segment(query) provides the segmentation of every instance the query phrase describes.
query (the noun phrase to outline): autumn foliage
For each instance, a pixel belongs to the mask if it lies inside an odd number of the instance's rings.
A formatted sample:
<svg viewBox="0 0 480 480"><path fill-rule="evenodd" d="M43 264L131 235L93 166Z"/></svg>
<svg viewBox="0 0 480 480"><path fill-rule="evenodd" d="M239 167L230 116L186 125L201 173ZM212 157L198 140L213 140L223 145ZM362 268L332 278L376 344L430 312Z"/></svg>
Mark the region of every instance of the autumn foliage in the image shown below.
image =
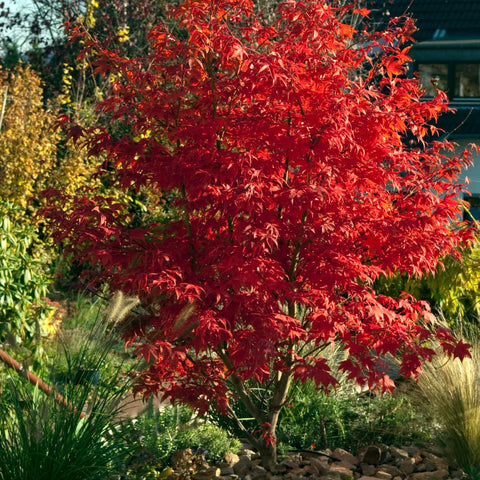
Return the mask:
<svg viewBox="0 0 480 480"><path fill-rule="evenodd" d="M428 305L406 294L397 299L375 293L375 280L398 273L421 275L435 270L441 257L468 242L468 233L457 224L460 209L456 179L470 155L453 156L450 144L438 142L433 121L448 108L441 92L432 100L425 100L417 79L405 76L412 22L396 20L383 32L370 34L351 26L352 16L365 17L370 12L350 6L335 8L335 2L288 0L279 6L278 22L261 24L249 0L187 0L169 12L176 28L159 25L150 32L151 50L147 57L128 59L106 50L97 54L97 72L117 75L113 93L98 107L110 120L109 127L71 132L84 138L93 155L106 155L105 167L126 191L149 192L163 205L163 215L144 215L140 222L123 203L100 197L78 197L70 213L52 207L49 212L57 241L67 241L78 259L88 266L91 281L141 296L144 314L132 319L127 336L149 363L140 376L139 390L148 395L160 391L165 397L192 404L203 412L213 405L232 417L231 398L240 399L258 424L258 432L247 432L269 467L274 461L275 428L292 380L313 379L320 388L335 385L338 374L345 371L351 379L389 389L392 385L382 358L390 352L401 361L401 374L416 376L423 361L434 354L428 346L432 317ZM346 351L339 372L331 371L322 351L332 343ZM253 401L248 385L255 383L271 385L271 397L263 410ZM436 331L446 351L461 357L467 354L464 344L455 342L447 330Z"/></svg>

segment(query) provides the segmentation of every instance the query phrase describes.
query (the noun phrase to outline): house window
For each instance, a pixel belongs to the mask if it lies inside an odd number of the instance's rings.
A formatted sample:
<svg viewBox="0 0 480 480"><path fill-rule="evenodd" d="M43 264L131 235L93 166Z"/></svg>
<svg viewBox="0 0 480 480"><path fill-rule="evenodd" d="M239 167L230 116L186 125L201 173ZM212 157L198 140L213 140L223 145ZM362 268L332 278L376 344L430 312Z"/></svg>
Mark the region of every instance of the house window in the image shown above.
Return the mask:
<svg viewBox="0 0 480 480"><path fill-rule="evenodd" d="M455 67L455 97L463 98L468 97L480 97L480 64L457 64Z"/></svg>
<svg viewBox="0 0 480 480"><path fill-rule="evenodd" d="M451 63L420 63L417 65L419 74L419 78L425 91L425 96L430 97L434 97L437 88L445 92L451 100L476 99L480 99L480 63Z"/></svg>
<svg viewBox="0 0 480 480"><path fill-rule="evenodd" d="M448 64L431 64L418 64L419 77L422 85L426 92L426 96L433 97L437 88L443 91L448 91Z"/></svg>

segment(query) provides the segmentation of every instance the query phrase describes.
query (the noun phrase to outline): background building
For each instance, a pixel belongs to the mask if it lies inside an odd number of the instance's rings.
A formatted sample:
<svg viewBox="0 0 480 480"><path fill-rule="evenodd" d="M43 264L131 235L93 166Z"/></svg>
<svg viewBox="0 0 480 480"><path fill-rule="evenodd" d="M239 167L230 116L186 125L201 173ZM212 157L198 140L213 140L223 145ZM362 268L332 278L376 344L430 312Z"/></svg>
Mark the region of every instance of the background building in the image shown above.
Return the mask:
<svg viewBox="0 0 480 480"><path fill-rule="evenodd" d="M415 18L418 30L414 35L416 42L410 53L415 62L413 66L425 88L433 95L436 87L442 89L449 97L450 105L455 111L442 116L438 123L450 140L458 144L458 150L462 151L467 144L474 143L480 145L480 0L376 0L371 2L372 17L385 21L396 16L407 15ZM473 196L465 198L471 203L471 213L480 220L480 155L476 155L475 163L466 173L470 181L469 189Z"/></svg>

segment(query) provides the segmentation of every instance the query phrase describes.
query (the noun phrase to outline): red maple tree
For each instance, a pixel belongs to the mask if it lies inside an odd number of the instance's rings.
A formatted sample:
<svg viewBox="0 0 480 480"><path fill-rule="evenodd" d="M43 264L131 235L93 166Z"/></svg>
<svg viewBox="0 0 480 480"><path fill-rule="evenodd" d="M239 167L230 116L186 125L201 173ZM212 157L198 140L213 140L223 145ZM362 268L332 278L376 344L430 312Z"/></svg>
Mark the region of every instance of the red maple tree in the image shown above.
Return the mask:
<svg viewBox="0 0 480 480"><path fill-rule="evenodd" d="M389 388L393 385L380 358L390 353L400 359L402 375L415 375L434 351L425 343L433 334L427 323L433 318L427 305L411 297L393 298L375 292L376 279L397 274L419 275L434 271L442 257L468 241L469 232L458 227L460 187L454 184L460 171L470 160L469 153L453 156L451 144L431 140L437 133L432 123L447 107L443 93L427 101L417 79L405 76L412 22L395 20L385 31L372 34L355 30L346 19L370 14L351 5L334 8L334 2L287 0L279 6L277 23L264 25L253 12L252 0L187 0L170 11L175 27L158 26L150 32L151 52L145 58L126 59L106 50L97 53L97 71L116 74L114 93L98 107L110 125L83 132L93 155L104 155L110 178L127 191L148 192L163 206L163 216L145 214L140 223L122 202L102 197L77 197L70 213L52 207L49 212L58 242L68 237L77 260L90 264L94 281L107 282L111 289L139 294L146 314L131 321L128 336L148 362L148 369L141 373L138 389L147 395L157 392L205 411L212 405L235 419L261 453L265 467L275 464L275 429L292 381L313 380L320 387L334 386L341 371L359 382ZM326 345L335 344L346 353L339 372L332 371L322 353ZM241 401L259 426L256 432L247 431L231 406L233 398ZM469 353L446 330L436 331L445 350L461 357ZM271 387L268 403L262 408L254 401L249 386L268 382Z"/></svg>

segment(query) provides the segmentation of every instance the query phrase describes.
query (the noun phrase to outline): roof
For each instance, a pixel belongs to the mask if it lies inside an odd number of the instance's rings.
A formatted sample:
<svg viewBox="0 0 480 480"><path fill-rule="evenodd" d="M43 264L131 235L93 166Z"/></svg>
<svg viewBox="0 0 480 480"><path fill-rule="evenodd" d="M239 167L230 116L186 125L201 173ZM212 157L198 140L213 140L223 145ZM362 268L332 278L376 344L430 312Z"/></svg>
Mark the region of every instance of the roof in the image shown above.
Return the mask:
<svg viewBox="0 0 480 480"><path fill-rule="evenodd" d="M480 0L369 0L369 7L376 18L380 16L386 19L406 14L416 19L418 31L415 35L417 42L422 42L428 40L451 40L463 38L480 38Z"/></svg>

